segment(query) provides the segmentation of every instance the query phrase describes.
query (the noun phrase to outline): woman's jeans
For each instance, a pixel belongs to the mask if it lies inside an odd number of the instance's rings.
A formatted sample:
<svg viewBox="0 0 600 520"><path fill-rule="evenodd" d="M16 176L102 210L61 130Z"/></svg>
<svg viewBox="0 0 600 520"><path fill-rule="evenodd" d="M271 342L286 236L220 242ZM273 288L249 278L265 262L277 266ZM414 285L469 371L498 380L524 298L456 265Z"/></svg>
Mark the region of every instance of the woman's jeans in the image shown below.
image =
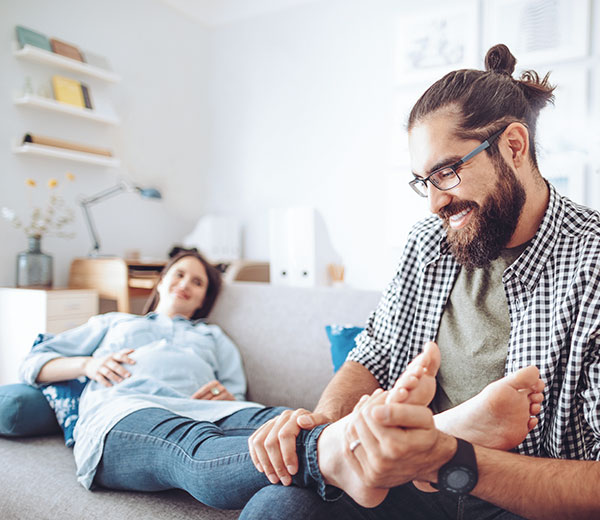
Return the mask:
<svg viewBox="0 0 600 520"><path fill-rule="evenodd" d="M247 438L260 426L287 409L281 408L249 408L241 410L215 423L193 420L159 408L143 409L128 415L116 424L106 437L102 459L97 469L95 483L107 488L144 491L157 491L175 488L184 489L204 504L223 509L241 509L249 501L240 518L244 520L328 520L334 518L349 520L467 520L524 520L519 517L472 496L460 497L418 491L411 483L391 489L385 501L372 510L360 507L347 495L330 486L325 486L317 464L317 440L324 426L320 426L311 431L301 430L297 440L299 470L293 478L293 486L271 485L266 476L255 469L248 451Z"/></svg>
<svg viewBox="0 0 600 520"><path fill-rule="evenodd" d="M132 413L121 420L111 429L105 440L103 455L93 482L106 488L143 491L157 491L175 488L183 489L204 504L223 509L240 509L258 491L270 483L264 474L257 471L249 455L248 438L260 426L270 419L281 414L286 408L246 408L214 423L190 419L159 408L143 409ZM325 487L318 469L316 450L317 438L324 427L319 427L311 431L302 430L297 439L299 470L292 480L295 485L312 489L324 496Z"/></svg>

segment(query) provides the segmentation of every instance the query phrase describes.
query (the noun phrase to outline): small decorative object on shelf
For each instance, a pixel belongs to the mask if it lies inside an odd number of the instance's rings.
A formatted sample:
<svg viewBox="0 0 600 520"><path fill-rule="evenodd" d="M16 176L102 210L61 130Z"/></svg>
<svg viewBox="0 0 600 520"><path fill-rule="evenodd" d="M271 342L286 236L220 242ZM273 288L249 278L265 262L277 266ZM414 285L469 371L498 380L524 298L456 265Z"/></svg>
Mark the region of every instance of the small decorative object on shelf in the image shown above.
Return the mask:
<svg viewBox="0 0 600 520"><path fill-rule="evenodd" d="M336 287L340 287L344 286L344 274L345 270L343 265L330 263L332 264L327 264L327 268L329 276L332 286Z"/></svg>
<svg viewBox="0 0 600 520"><path fill-rule="evenodd" d="M28 238L29 244L28 250L18 254L17 258L16 285L20 287L51 287L53 278L52 257L41 251L41 240L43 236L53 235L60 237L71 238L73 234L65 232L64 228L74 220L73 210L67 206L63 198L55 192L59 182L55 179L49 179L48 184L50 194L44 206L32 206L31 216L28 223L23 222L10 208L2 207L2 216L17 229L22 229ZM32 190L37 187L37 183L32 179L26 179L26 186ZM75 176L71 173L67 173L66 177L69 181L73 181Z"/></svg>
<svg viewBox="0 0 600 520"><path fill-rule="evenodd" d="M29 246L27 250L17 255L16 270L16 287L47 288L51 287L53 282L53 258L49 255L41 251L41 235L28 236Z"/></svg>

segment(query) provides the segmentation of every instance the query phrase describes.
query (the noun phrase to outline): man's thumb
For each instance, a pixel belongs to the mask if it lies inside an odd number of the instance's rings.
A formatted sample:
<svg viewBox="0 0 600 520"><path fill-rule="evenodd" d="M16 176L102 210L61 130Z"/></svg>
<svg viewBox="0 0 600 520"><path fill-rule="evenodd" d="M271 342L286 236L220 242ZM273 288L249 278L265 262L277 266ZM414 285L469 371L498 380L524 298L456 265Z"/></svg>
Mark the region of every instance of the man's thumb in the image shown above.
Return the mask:
<svg viewBox="0 0 600 520"><path fill-rule="evenodd" d="M304 429L310 429L327 422L327 419L321 414L316 414L305 414L298 417L297 422L300 427Z"/></svg>

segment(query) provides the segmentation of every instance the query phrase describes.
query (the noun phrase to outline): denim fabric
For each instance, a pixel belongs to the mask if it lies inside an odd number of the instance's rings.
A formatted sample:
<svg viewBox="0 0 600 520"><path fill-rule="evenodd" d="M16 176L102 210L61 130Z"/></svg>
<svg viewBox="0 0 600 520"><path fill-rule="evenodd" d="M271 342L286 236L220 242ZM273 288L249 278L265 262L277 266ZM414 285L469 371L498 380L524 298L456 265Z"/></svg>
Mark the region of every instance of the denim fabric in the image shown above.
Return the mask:
<svg viewBox="0 0 600 520"><path fill-rule="evenodd" d="M310 489L269 485L255 494L241 513L240 520L329 520L333 519L356 520L513 520L526 520L521 517L508 512L486 502L470 496L460 497L451 496L443 493L427 493L419 491L410 483L390 490L387 498L380 506L370 509L360 507L344 493L338 501L324 501Z"/></svg>
<svg viewBox="0 0 600 520"><path fill-rule="evenodd" d="M94 483L107 488L142 491L158 491L174 488L183 489L204 504L221 509L240 509L257 491L270 484L266 476L255 469L248 451L248 438L257 428L270 419L281 414L286 408L246 408L214 423L190 419L159 408L148 408L134 412L122 419L111 429L106 438L102 458L98 466ZM311 461L316 463L316 441L323 428L301 432L296 442L300 469L293 479L293 485L311 488L317 498L315 491L326 489L318 471L316 480L310 472L308 451L313 450Z"/></svg>
<svg viewBox="0 0 600 520"><path fill-rule="evenodd" d="M246 382L240 355L236 347L218 326L188 320L176 315L173 319L165 315L154 313L142 316L119 313L109 313L93 317L84 325L64 332L42 342L25 357L20 369L21 376L27 383L38 386L35 381L42 366L51 360L59 357L84 356L102 357L125 348L135 349L130 355L136 363L125 365L131 376L107 388L94 380L87 384L79 402L78 418L73 435L75 442L74 451L78 480L84 487L89 488L93 480L106 435L116 423L135 410L157 407L197 420L215 422L241 409L261 405L244 401ZM217 378L237 400L233 401L199 400L189 398L202 386Z"/></svg>

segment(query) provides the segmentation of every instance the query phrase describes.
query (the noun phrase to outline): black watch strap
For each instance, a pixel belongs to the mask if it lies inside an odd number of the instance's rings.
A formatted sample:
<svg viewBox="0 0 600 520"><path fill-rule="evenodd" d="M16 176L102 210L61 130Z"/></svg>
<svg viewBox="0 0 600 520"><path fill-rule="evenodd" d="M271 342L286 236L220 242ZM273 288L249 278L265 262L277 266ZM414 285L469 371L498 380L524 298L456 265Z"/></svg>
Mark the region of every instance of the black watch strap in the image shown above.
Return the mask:
<svg viewBox="0 0 600 520"><path fill-rule="evenodd" d="M476 458L474 449L472 444L462 439L457 438L457 449L455 454L450 461L439 468L438 475L438 484L430 484L435 488L448 493L464 495L473 490L478 480L478 475Z"/></svg>

